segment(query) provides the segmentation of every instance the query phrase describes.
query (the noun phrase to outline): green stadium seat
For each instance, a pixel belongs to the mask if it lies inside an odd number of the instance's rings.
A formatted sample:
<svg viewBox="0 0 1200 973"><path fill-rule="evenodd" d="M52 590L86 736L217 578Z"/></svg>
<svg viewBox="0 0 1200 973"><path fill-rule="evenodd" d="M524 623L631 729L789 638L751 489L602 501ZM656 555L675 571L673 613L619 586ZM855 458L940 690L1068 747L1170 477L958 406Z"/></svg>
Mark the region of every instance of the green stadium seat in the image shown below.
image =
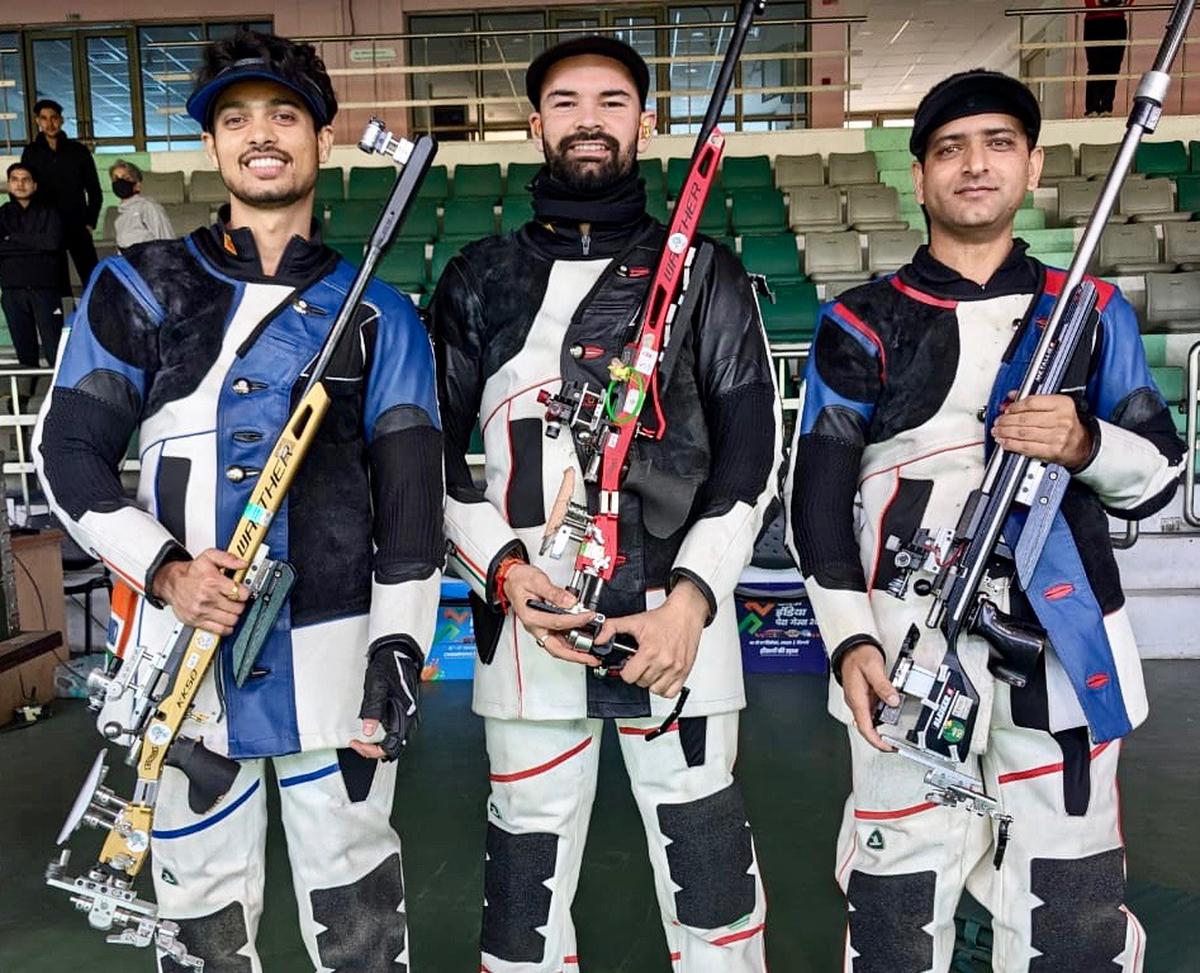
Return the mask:
<svg viewBox="0 0 1200 973"><path fill-rule="evenodd" d="M1137 147L1134 163L1134 171L1151 177L1174 176L1188 172L1188 156L1186 147L1181 140L1162 142L1143 142Z"/></svg>
<svg viewBox="0 0 1200 973"><path fill-rule="evenodd" d="M339 167L324 167L319 170L315 191L315 197L318 202L329 203L342 201L344 197L344 185L343 170Z"/></svg>
<svg viewBox="0 0 1200 973"><path fill-rule="evenodd" d="M329 238L324 240L325 244L353 265L357 266L361 263L365 239L351 238Z"/></svg>
<svg viewBox="0 0 1200 973"><path fill-rule="evenodd" d="M796 238L790 232L771 235L747 236L742 243L741 259L746 271L765 276L769 286L798 283L806 279L800 267Z"/></svg>
<svg viewBox="0 0 1200 973"><path fill-rule="evenodd" d="M1153 367L1166 365L1167 361L1167 336L1160 334L1142 334L1141 339L1147 365Z"/></svg>
<svg viewBox="0 0 1200 973"><path fill-rule="evenodd" d="M376 274L378 278L405 293L414 294L422 291L426 282L425 261L425 247L423 243L397 243L386 252L378 264Z"/></svg>
<svg viewBox="0 0 1200 973"><path fill-rule="evenodd" d="M1200 174L1194 174L1177 177L1176 182L1177 191L1176 206L1181 211L1200 212Z"/></svg>
<svg viewBox="0 0 1200 973"><path fill-rule="evenodd" d="M461 248L457 243L440 241L433 245L429 282L430 280L430 290L437 284L446 266Z"/></svg>
<svg viewBox="0 0 1200 973"><path fill-rule="evenodd" d="M773 185L770 159L766 154L746 157L728 157L724 159L722 167L722 180L725 191L732 194L741 190L762 189L770 189Z"/></svg>
<svg viewBox="0 0 1200 973"><path fill-rule="evenodd" d="M667 162L666 177L667 197L673 199L678 197L690 166L691 158L670 158ZM710 197L724 194L721 173L718 169L714 176L710 191Z"/></svg>
<svg viewBox="0 0 1200 973"><path fill-rule="evenodd" d="M1045 211L1039 208L1022 208L1015 213L1014 224L1014 230L1021 231L1045 228L1046 216Z"/></svg>
<svg viewBox="0 0 1200 973"><path fill-rule="evenodd" d="M729 231L729 215L727 210L725 197L721 193L711 192L702 212L698 228L700 232L713 237L724 237Z"/></svg>
<svg viewBox="0 0 1200 973"><path fill-rule="evenodd" d="M185 177L183 171L143 171L142 193L163 205L181 204L185 202Z"/></svg>
<svg viewBox="0 0 1200 973"><path fill-rule="evenodd" d="M500 223L500 230L502 234L518 229L533 218L532 197L528 194L506 195L502 201Z"/></svg>
<svg viewBox="0 0 1200 973"><path fill-rule="evenodd" d="M433 199L440 202L446 199L449 194L449 178L447 165L432 165L428 171L418 191L418 199Z"/></svg>
<svg viewBox="0 0 1200 973"><path fill-rule="evenodd" d="M501 168L497 162L489 164L460 164L454 169L452 185L452 196L457 199L483 199L493 202L498 201L502 194Z"/></svg>
<svg viewBox="0 0 1200 973"><path fill-rule="evenodd" d="M492 204L486 198L453 198L446 201L443 217L443 227L439 239L444 239L465 242L493 235L496 231L494 214Z"/></svg>
<svg viewBox="0 0 1200 973"><path fill-rule="evenodd" d="M665 224L668 218L669 210L665 193L651 193L648 189L646 200L646 212L661 222Z"/></svg>
<svg viewBox="0 0 1200 973"><path fill-rule="evenodd" d="M781 285L771 288L775 299L774 304L764 298L760 303L764 326L769 343L788 343L811 341L817 322L820 304L815 286L807 281Z"/></svg>
<svg viewBox="0 0 1200 973"><path fill-rule="evenodd" d="M397 233L397 239L409 240L432 241L438 234L438 226L437 201L433 199L424 199L418 198L413 203L406 218ZM376 203L375 210L377 217L379 208Z"/></svg>
<svg viewBox="0 0 1200 973"><path fill-rule="evenodd" d="M370 200L381 201L388 196L394 185L396 178L396 169L391 165L371 167L355 166L350 169L346 196L346 200Z"/></svg>
<svg viewBox="0 0 1200 973"><path fill-rule="evenodd" d="M330 208L330 213L325 232L327 238L341 240L358 240L360 245L365 244L379 216L380 206L376 200L353 200L334 204Z"/></svg>
<svg viewBox="0 0 1200 973"><path fill-rule="evenodd" d="M1191 140L1189 143L1189 158L1190 164L1189 168L1191 173L1200 173L1200 140Z"/></svg>
<svg viewBox="0 0 1200 973"><path fill-rule="evenodd" d="M541 163L520 163L514 162L508 164L505 176L505 196L510 197L515 197L523 194L528 195L528 185L543 167Z"/></svg>
<svg viewBox="0 0 1200 973"><path fill-rule="evenodd" d="M654 195L665 196L666 190L665 175L662 160L654 158L643 158L639 160L640 173L645 183L647 195Z"/></svg>
<svg viewBox="0 0 1200 973"><path fill-rule="evenodd" d="M783 232L787 227L787 214L782 192L776 189L766 188L753 190L748 189L735 192L732 196L732 220L733 232L738 235L771 234Z"/></svg>
<svg viewBox="0 0 1200 973"><path fill-rule="evenodd" d="M1152 366L1150 370L1153 380L1166 401L1172 405L1176 405L1185 399L1185 370L1177 366Z"/></svg>
<svg viewBox="0 0 1200 973"><path fill-rule="evenodd" d="M468 453L474 455L481 455L484 451L484 443L482 433L477 423L472 430L468 448Z"/></svg>

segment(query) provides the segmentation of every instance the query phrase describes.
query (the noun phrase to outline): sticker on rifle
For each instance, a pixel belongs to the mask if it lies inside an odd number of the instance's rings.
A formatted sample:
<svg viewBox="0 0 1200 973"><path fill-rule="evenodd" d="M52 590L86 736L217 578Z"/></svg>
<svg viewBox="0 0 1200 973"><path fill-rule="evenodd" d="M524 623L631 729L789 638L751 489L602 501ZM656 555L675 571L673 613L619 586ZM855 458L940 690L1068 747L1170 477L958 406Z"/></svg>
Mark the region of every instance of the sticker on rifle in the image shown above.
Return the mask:
<svg viewBox="0 0 1200 973"><path fill-rule="evenodd" d="M674 254L682 254L687 247L688 241L686 235L680 232L676 232L670 236L667 242L668 247Z"/></svg>
<svg viewBox="0 0 1200 973"><path fill-rule="evenodd" d="M964 724L957 720L948 720L940 734L942 738L951 744L956 744L962 742L966 734L966 728Z"/></svg>
<svg viewBox="0 0 1200 973"><path fill-rule="evenodd" d="M651 346L647 345L642 345L639 351L635 365L635 370L643 374L649 375L653 369L657 356L655 349Z"/></svg>
<svg viewBox="0 0 1200 973"><path fill-rule="evenodd" d="M185 664L188 669L195 669L199 662L200 657L198 653L192 653L187 659Z"/></svg>
<svg viewBox="0 0 1200 973"><path fill-rule="evenodd" d="M627 414L631 414L635 412L639 401L641 397L637 389L631 388L627 394L623 407L623 411Z"/></svg>
<svg viewBox="0 0 1200 973"><path fill-rule="evenodd" d="M244 516L257 525L265 525L269 524L273 516L272 512L258 504L248 503L244 511Z"/></svg>
<svg viewBox="0 0 1200 973"><path fill-rule="evenodd" d="M950 712L952 716L964 719L969 716L973 706L972 700L964 694L959 694L952 706Z"/></svg>
<svg viewBox="0 0 1200 973"><path fill-rule="evenodd" d="M152 745L161 746L168 742L171 737L171 729L167 724L160 722L156 722L151 725L147 733L147 738Z"/></svg>
<svg viewBox="0 0 1200 973"><path fill-rule="evenodd" d="M216 635L206 631L202 631L197 634L196 643L197 647L203 650L211 649L216 643Z"/></svg>

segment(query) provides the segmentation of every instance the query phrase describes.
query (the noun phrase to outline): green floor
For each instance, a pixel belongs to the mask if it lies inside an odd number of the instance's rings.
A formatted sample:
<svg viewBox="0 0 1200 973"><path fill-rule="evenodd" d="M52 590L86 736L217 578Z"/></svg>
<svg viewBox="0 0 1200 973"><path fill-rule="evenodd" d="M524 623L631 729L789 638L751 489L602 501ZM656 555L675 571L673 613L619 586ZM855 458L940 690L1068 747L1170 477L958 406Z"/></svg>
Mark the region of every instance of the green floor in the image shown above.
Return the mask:
<svg viewBox="0 0 1200 973"><path fill-rule="evenodd" d="M848 779L843 731L824 714L824 682L811 677L751 677L738 766L752 816L770 904L768 946L773 973L830 973L837 968L844 927L842 900L831 876L834 838ZM441 683L428 687L420 740L401 773L395 818L403 836L415 973L471 973L478 968L477 935L482 889L482 808L487 785L481 722L468 712L469 684ZM0 735L0 973L85 970L91 973L136 973L153 969L149 956L124 947L107 947L66 902L41 886L41 874L62 819L98 746L82 705L71 701L44 725ZM1147 665L1153 716L1126 744L1122 767L1125 833L1129 844L1130 903L1149 931L1148 973L1200 972L1200 785L1198 781L1200 662L1158 662ZM589 973L665 973L668 969L640 827L611 738L605 745L587 860L575 908L584 968ZM311 969L299 940L281 833L271 831L268 904L258 942L268 973L295 973ZM81 861L100 846L97 832L75 838L75 856Z"/></svg>

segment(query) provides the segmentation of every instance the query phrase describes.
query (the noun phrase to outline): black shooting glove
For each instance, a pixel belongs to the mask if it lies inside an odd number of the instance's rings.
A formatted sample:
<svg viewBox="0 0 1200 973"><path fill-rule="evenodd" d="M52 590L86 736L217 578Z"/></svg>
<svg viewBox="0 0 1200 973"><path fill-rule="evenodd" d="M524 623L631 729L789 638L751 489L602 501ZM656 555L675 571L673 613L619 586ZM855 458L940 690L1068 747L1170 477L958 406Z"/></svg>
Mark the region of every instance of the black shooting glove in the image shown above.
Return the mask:
<svg viewBox="0 0 1200 973"><path fill-rule="evenodd" d="M364 681L364 693L359 715L361 719L378 721L385 732L385 738L378 744L384 752L384 762L396 760L407 744L410 733L417 722L420 696L420 679L424 661L423 655L411 638L401 636L376 640L371 646Z"/></svg>

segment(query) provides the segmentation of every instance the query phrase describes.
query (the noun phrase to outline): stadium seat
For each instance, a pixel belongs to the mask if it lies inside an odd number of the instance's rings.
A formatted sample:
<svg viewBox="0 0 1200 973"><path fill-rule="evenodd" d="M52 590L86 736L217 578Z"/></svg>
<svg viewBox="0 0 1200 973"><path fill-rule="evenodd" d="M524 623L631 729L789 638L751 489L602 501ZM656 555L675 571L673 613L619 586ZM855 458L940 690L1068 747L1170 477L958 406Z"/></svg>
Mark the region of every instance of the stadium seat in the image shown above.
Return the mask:
<svg viewBox="0 0 1200 973"><path fill-rule="evenodd" d="M1173 265L1175 269L1186 272L1190 272L1200 270L1200 222L1172 222L1164 225L1164 258L1166 263Z"/></svg>
<svg viewBox="0 0 1200 973"><path fill-rule="evenodd" d="M439 241L433 245L431 264L431 270L429 279L431 291L439 280L446 266L461 248L457 243Z"/></svg>
<svg viewBox="0 0 1200 973"><path fill-rule="evenodd" d="M774 303L767 299L761 299L760 304L765 332L770 344L790 343L810 341L816 327L820 304L816 289L811 282L798 282L772 287Z"/></svg>
<svg viewBox="0 0 1200 973"><path fill-rule="evenodd" d="M1185 399L1185 370L1177 366L1152 366L1150 370L1155 384L1166 401L1172 406L1176 406Z"/></svg>
<svg viewBox="0 0 1200 973"><path fill-rule="evenodd" d="M1040 180L1042 185L1053 186L1065 181L1076 180L1082 178L1077 173L1074 152L1071 145L1067 144L1044 145L1045 160Z"/></svg>
<svg viewBox="0 0 1200 973"><path fill-rule="evenodd" d="M1191 174L1176 178L1177 195L1176 206L1181 211L1200 212L1200 174Z"/></svg>
<svg viewBox="0 0 1200 973"><path fill-rule="evenodd" d="M342 167L324 167L319 170L315 191L316 200L326 204L344 200L344 180Z"/></svg>
<svg viewBox="0 0 1200 973"><path fill-rule="evenodd" d="M378 263L377 275L380 279L405 293L412 294L421 293L426 283L425 264L425 247L423 243L410 243L396 243Z"/></svg>
<svg viewBox="0 0 1200 973"><path fill-rule="evenodd" d="M177 236L185 236L197 228L209 226L212 221L211 217L212 209L211 204L204 202L180 203L164 205L163 207Z"/></svg>
<svg viewBox="0 0 1200 973"><path fill-rule="evenodd" d="M868 233L867 256L867 270L874 277L884 276L894 272L909 262L924 241L924 235L920 230L904 229L900 230L876 230Z"/></svg>
<svg viewBox="0 0 1200 973"><path fill-rule="evenodd" d="M528 185L543 167L542 163L524 163L514 162L508 164L505 176L505 195L511 197L529 193Z"/></svg>
<svg viewBox="0 0 1200 973"><path fill-rule="evenodd" d="M804 256L806 276L812 281L820 283L836 283L866 281L871 275L864 270L861 244L857 231L830 233L813 233L805 235Z"/></svg>
<svg viewBox="0 0 1200 973"><path fill-rule="evenodd" d="M1085 178L1092 179L1105 176L1111 168L1119 147L1119 143L1090 144L1084 143L1079 145L1079 174Z"/></svg>
<svg viewBox="0 0 1200 973"><path fill-rule="evenodd" d="M880 185L851 186L847 191L846 202L846 221L854 229L861 232L868 232L872 230L903 230L908 228L907 222L900 219L899 196L895 188Z"/></svg>
<svg viewBox="0 0 1200 973"><path fill-rule="evenodd" d="M1151 177L1174 176L1186 173L1188 169L1188 157L1187 150L1183 142L1178 140L1163 142L1143 142L1137 147L1134 163L1134 172Z"/></svg>
<svg viewBox="0 0 1200 973"><path fill-rule="evenodd" d="M1046 217L1045 210L1038 208L1021 208L1014 216L1014 230L1021 231L1035 229L1041 229L1045 227Z"/></svg>
<svg viewBox="0 0 1200 973"><path fill-rule="evenodd" d="M229 193L219 173L213 170L194 170L191 175L190 184L188 188L188 198L189 202L223 203L228 201Z"/></svg>
<svg viewBox="0 0 1200 973"><path fill-rule="evenodd" d="M843 218L841 194L836 188L823 186L795 187L790 189L789 223L792 229L798 233L809 233L815 231L843 231L848 228Z"/></svg>
<svg viewBox="0 0 1200 973"><path fill-rule="evenodd" d="M642 158L638 160L639 171L644 181L647 194L665 196L666 192L665 181L665 174L663 168L662 160L654 158Z"/></svg>
<svg viewBox="0 0 1200 973"><path fill-rule="evenodd" d="M667 222L669 211L666 197L664 192L652 193L647 189L646 204L646 212L653 217L663 223Z"/></svg>
<svg viewBox="0 0 1200 973"><path fill-rule="evenodd" d="M872 151L857 153L830 153L828 159L828 181L831 186L844 187L852 185L873 184L879 181L876 160Z"/></svg>
<svg viewBox="0 0 1200 973"><path fill-rule="evenodd" d="M1189 143L1189 159L1190 165L1188 170L1192 173L1200 173L1200 140L1191 140Z"/></svg>
<svg viewBox="0 0 1200 973"><path fill-rule="evenodd" d="M326 238L323 243L353 265L358 266L361 262L365 242L365 238Z"/></svg>
<svg viewBox="0 0 1200 973"><path fill-rule="evenodd" d="M1174 183L1168 179L1127 180L1120 190L1119 211L1134 222L1165 222L1191 219L1192 212L1177 212L1174 197Z"/></svg>
<svg viewBox="0 0 1200 973"><path fill-rule="evenodd" d="M722 165L722 181L726 193L731 194L744 190L771 189L773 185L770 159L766 154L746 157L726 157Z"/></svg>
<svg viewBox="0 0 1200 973"><path fill-rule="evenodd" d="M1146 322L1151 329L1164 330L1200 330L1200 271L1186 273L1146 274Z"/></svg>
<svg viewBox="0 0 1200 973"><path fill-rule="evenodd" d="M518 229L533 218L532 198L529 194L507 195L502 201L500 223L500 230L502 234Z"/></svg>
<svg viewBox="0 0 1200 973"><path fill-rule="evenodd" d="M690 158L671 158L667 160L666 177L666 185L668 198L673 200L678 197L690 166ZM724 194L721 173L719 169L714 175L710 191L710 196Z"/></svg>
<svg viewBox="0 0 1200 973"><path fill-rule="evenodd" d="M723 237L728 234L729 224L729 216L724 195L714 191L709 195L702 213L698 228L700 232L713 237Z"/></svg>
<svg viewBox="0 0 1200 973"><path fill-rule="evenodd" d="M495 203L501 196L501 170L498 162L489 164L458 164L454 170L452 184L452 196L457 199L481 199Z"/></svg>
<svg viewBox="0 0 1200 973"><path fill-rule="evenodd" d="M1058 221L1063 226L1082 226L1087 222L1094 208L1103 185L1096 181L1065 182L1058 187ZM1110 223L1127 223L1127 217L1115 211L1109 219Z"/></svg>
<svg viewBox="0 0 1200 973"><path fill-rule="evenodd" d="M1095 272L1102 276L1123 276L1159 272L1168 272L1174 269L1174 265L1162 262L1159 256L1159 245L1155 227L1149 222L1107 226L1101 236L1095 262Z"/></svg>
<svg viewBox="0 0 1200 973"><path fill-rule="evenodd" d="M440 202L446 199L449 194L449 182L448 167L444 165L432 165L428 171L418 191L418 199L432 199Z"/></svg>
<svg viewBox="0 0 1200 973"><path fill-rule="evenodd" d="M797 283L806 279L800 267L796 238L790 233L746 237L742 242L741 258L743 265L748 272L765 276L771 289L778 285Z"/></svg>
<svg viewBox="0 0 1200 973"><path fill-rule="evenodd" d="M163 205L181 204L185 202L185 177L183 171L144 171L142 182L142 193Z"/></svg>
<svg viewBox="0 0 1200 973"><path fill-rule="evenodd" d="M377 220L380 212L379 202L372 200L351 200L331 205L325 236L332 240L357 240L361 244L365 243ZM403 230L412 224L414 214L411 212Z"/></svg>
<svg viewBox="0 0 1200 973"><path fill-rule="evenodd" d="M782 193L775 188L761 188L752 190L744 189L734 193L732 197L732 222L733 232L738 235L767 234L779 233L785 230L787 215Z"/></svg>
<svg viewBox="0 0 1200 973"><path fill-rule="evenodd" d="M491 203L485 198L453 198L446 201L443 217L442 233L439 238L463 243L495 234L495 216Z"/></svg>
<svg viewBox="0 0 1200 973"><path fill-rule="evenodd" d="M793 187L808 186L821 186L825 184L824 163L819 152L803 155L780 155L775 157L775 185L786 191Z"/></svg>
<svg viewBox="0 0 1200 973"><path fill-rule="evenodd" d="M392 189L396 179L396 169L391 165L370 167L360 166L351 167L346 194L346 200L367 200L380 201L386 198Z"/></svg>

